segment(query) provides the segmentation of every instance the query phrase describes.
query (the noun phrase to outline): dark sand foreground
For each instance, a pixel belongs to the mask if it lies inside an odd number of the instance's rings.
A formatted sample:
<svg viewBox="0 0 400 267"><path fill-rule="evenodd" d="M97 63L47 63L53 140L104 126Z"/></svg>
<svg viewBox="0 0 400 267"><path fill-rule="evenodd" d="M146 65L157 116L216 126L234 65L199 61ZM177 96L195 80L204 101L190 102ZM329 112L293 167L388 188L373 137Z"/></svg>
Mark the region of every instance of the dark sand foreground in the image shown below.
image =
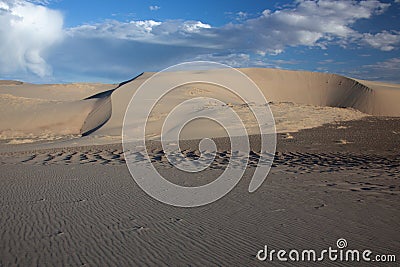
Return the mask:
<svg viewBox="0 0 400 267"><path fill-rule="evenodd" d="M113 145L45 150L25 152L1 152L0 157L0 205L1 209L0 230L0 266L271 266L275 265L296 266L311 266L322 263L298 262L261 262L254 256L266 245L272 249L314 249L318 251L334 247L338 238L346 238L349 249L371 250L374 254L393 254L400 261L400 119L368 117L361 120L332 124L287 135L279 134L276 158L268 178L255 193L248 193L247 188L258 158L256 151L251 154L249 167L241 181L228 195L213 203L199 208L177 208L163 204L146 195L133 181L125 164L121 145ZM199 174L193 179L172 168L157 147L153 149L152 158L160 170L168 175L174 182L188 186L217 176L223 170L230 153L222 148L212 168ZM375 266L379 263L325 261L323 266ZM382 263L381 266L396 266L395 263Z"/></svg>

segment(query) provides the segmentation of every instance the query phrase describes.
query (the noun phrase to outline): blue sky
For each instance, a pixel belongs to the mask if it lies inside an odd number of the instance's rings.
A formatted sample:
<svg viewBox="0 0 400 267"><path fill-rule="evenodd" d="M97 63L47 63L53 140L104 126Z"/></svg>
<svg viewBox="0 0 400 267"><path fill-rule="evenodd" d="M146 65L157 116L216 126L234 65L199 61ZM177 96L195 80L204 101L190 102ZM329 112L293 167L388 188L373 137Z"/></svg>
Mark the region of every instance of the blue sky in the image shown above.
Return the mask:
<svg viewBox="0 0 400 267"><path fill-rule="evenodd" d="M364 79L387 81L400 83L400 0L337 1L325 0L267 1L257 0L235 1L230 0L178 1L153 0L140 1L118 0L101 1L81 0L0 0L0 79L16 79L38 83L83 81L114 82L122 81L144 71L158 71L168 66L186 61L199 60L217 61L236 67L265 67L337 73L347 76Z"/></svg>

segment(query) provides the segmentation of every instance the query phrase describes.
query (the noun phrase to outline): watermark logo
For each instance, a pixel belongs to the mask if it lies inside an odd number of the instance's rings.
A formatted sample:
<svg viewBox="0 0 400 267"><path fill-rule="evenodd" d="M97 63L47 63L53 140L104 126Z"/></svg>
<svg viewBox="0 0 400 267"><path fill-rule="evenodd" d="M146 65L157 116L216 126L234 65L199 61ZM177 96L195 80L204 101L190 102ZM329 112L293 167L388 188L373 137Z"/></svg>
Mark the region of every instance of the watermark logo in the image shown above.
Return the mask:
<svg viewBox="0 0 400 267"><path fill-rule="evenodd" d="M339 238L336 243L336 246L340 249L346 248L347 247L347 243L346 239L342 238Z"/></svg>
<svg viewBox="0 0 400 267"><path fill-rule="evenodd" d="M193 120L204 119L213 121L223 127L229 137L231 151L239 152L244 155L242 160L236 162L234 167L230 160L223 173L213 181L205 185L193 187L188 187L175 184L167 180L157 171L150 158L146 146L146 127L152 112L156 106L166 95L183 86L198 85L203 84L221 88L225 91L241 99L251 112L257 123L261 139L260 143L261 151L259 161L248 187L249 193L257 190L267 177L275 154L276 138L274 119L265 96L251 79L238 70L219 63L198 61L184 63L173 66L153 75L140 86L134 94L127 108L123 125L123 147L126 163L133 178L140 187L150 196L166 204L181 207L193 207L205 205L218 200L232 190L242 177L246 169L250 150L249 137L243 120L228 103L214 97L197 95L178 104L170 111L163 122L160 138L163 150L170 164L183 171L192 173L202 171L208 168L213 161L217 152L217 146L211 138L205 138L200 141L199 148L201 155L197 158L192 158L185 157L180 148L180 135L185 126ZM145 161L136 161L137 153L141 153ZM223 107L223 111L214 111L209 107Z"/></svg>
<svg viewBox="0 0 400 267"><path fill-rule="evenodd" d="M305 249L302 250L296 249L287 250L283 249L270 249L266 244L263 249L259 250L256 256L257 259L261 261L280 261L284 262L288 261L299 262L319 262L323 261L344 262L396 262L396 255L390 254L375 254L369 249L357 250L359 249L347 249L348 245L347 240L343 238L339 238L336 243L336 247L329 247L323 250Z"/></svg>

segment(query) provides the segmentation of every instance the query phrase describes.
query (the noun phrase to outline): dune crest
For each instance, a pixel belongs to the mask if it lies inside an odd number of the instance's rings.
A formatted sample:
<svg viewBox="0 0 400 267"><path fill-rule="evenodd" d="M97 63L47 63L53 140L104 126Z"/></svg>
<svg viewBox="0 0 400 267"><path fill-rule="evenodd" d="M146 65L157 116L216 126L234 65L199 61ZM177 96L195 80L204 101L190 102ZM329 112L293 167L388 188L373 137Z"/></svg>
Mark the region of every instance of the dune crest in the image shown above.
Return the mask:
<svg viewBox="0 0 400 267"><path fill-rule="evenodd" d="M109 120L112 114L112 105L111 96L113 92L122 86L140 77L144 73L142 73L127 81L122 82L116 87L112 89L102 92L96 94L88 97L83 100L95 100L96 102L95 106L87 116L81 128L80 133L84 136L88 135L100 128Z"/></svg>

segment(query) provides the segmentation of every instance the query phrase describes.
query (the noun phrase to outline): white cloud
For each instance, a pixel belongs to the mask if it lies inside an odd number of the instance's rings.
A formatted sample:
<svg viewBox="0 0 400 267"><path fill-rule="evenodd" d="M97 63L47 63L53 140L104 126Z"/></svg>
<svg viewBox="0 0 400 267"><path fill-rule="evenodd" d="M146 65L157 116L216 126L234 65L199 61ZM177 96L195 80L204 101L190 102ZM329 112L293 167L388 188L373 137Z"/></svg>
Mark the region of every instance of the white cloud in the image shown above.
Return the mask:
<svg viewBox="0 0 400 267"><path fill-rule="evenodd" d="M199 21L195 22L188 22L183 23L183 27L182 28L185 32L194 33L200 32L201 29L209 29L212 27L208 24L205 24Z"/></svg>
<svg viewBox="0 0 400 267"><path fill-rule="evenodd" d="M3 1L0 1L0 55L0 73L6 74L18 72L31 72L41 77L51 74L51 67L46 62L43 56L48 48L54 44L62 38L62 32L63 18L61 13L47 8L41 5L36 5L29 2L19 1Z"/></svg>
<svg viewBox="0 0 400 267"><path fill-rule="evenodd" d="M143 21L131 21L130 24L135 26L137 30L138 28L139 30L143 29L145 32L150 33L152 31L153 27L161 25L161 22L157 22L152 20L147 20Z"/></svg>
<svg viewBox="0 0 400 267"><path fill-rule="evenodd" d="M121 22L114 20L108 20L103 23L88 25L84 25L68 29L67 33L70 37L89 38L99 38L118 39L148 43L170 45L184 45L190 47L204 46L206 43L196 43L196 36L203 38L207 38L201 30L206 29L211 29L210 25L197 21L193 21L171 20L163 22L159 22L152 20Z"/></svg>
<svg viewBox="0 0 400 267"><path fill-rule="evenodd" d="M391 32L385 31L375 34L365 33L363 36L363 40L367 43L374 48L379 49L383 51L390 51L400 44L400 32L396 31Z"/></svg>
<svg viewBox="0 0 400 267"><path fill-rule="evenodd" d="M270 51L281 50L288 46L317 46L324 47L330 42L334 42L340 40L343 42L360 38L363 35L352 29L352 25L359 19L367 19L376 14L380 14L388 8L390 4L384 4L377 1L329 1L325 0L315 1L303 1L297 1L297 6L293 8L289 8L275 11L265 10L262 16L247 21L238 27L244 31L249 31L260 32L259 37L252 43L260 50Z"/></svg>
<svg viewBox="0 0 400 267"><path fill-rule="evenodd" d="M148 7L150 8L149 9L152 11L156 11L160 9L162 7L155 5L154 6L152 5Z"/></svg>

